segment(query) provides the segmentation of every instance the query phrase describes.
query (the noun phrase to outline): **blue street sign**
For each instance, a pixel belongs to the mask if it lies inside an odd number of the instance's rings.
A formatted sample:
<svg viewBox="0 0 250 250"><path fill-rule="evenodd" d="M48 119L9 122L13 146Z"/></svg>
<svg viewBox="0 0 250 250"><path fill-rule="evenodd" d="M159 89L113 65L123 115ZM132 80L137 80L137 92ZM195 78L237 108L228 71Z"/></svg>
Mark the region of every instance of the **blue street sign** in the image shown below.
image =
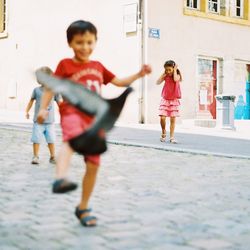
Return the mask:
<svg viewBox="0 0 250 250"><path fill-rule="evenodd" d="M160 29L153 28L149 28L149 37L153 38L160 39Z"/></svg>

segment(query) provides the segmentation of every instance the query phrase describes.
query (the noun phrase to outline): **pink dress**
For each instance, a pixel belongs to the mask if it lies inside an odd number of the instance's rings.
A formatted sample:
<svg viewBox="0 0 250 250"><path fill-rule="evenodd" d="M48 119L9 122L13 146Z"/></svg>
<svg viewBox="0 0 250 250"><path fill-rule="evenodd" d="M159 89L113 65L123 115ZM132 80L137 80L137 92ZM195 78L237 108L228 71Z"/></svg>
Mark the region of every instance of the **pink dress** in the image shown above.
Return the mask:
<svg viewBox="0 0 250 250"><path fill-rule="evenodd" d="M179 99L181 99L181 92L180 85L179 81L175 82L173 78L173 77L166 76L165 78L165 82L164 86L162 90L161 99L159 110L159 116L174 117L178 117L179 115L179 111L180 103Z"/></svg>

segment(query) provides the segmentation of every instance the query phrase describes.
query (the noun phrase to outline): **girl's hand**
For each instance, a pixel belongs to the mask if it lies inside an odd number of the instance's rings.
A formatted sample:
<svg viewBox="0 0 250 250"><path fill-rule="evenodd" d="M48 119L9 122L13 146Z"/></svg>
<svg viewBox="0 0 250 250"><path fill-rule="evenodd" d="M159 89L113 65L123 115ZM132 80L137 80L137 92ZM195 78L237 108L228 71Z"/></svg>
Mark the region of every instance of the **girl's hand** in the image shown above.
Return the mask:
<svg viewBox="0 0 250 250"><path fill-rule="evenodd" d="M144 77L146 75L151 73L152 71L152 69L150 65L143 65L140 71L139 70L139 75L140 77Z"/></svg>
<svg viewBox="0 0 250 250"><path fill-rule="evenodd" d="M177 63L176 65L175 63L174 70L177 71L178 67Z"/></svg>
<svg viewBox="0 0 250 250"><path fill-rule="evenodd" d="M29 119L30 117L29 113L26 113L26 119Z"/></svg>
<svg viewBox="0 0 250 250"><path fill-rule="evenodd" d="M42 124L47 117L48 117L48 112L49 114L48 110L44 109L40 109L37 116L37 122L40 124Z"/></svg>

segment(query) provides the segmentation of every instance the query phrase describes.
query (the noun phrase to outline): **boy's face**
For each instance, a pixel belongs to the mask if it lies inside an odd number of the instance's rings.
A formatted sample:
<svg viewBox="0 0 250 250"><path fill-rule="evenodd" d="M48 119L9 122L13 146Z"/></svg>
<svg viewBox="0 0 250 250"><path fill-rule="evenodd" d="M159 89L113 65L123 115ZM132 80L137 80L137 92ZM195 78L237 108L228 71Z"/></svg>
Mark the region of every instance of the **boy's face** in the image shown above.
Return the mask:
<svg viewBox="0 0 250 250"><path fill-rule="evenodd" d="M95 35L87 31L88 32L86 32L82 34L78 34L74 35L72 40L69 44L69 45L73 50L75 55L75 59L81 62L85 62L89 60L89 58L93 51L95 47L96 43L96 39Z"/></svg>

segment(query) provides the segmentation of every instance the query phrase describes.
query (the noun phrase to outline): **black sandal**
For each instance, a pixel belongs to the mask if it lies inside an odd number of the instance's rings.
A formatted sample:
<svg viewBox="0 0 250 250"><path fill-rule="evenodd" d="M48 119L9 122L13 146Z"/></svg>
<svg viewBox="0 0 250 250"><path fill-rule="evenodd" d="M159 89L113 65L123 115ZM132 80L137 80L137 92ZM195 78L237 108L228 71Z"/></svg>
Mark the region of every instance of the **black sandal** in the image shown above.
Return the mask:
<svg viewBox="0 0 250 250"><path fill-rule="evenodd" d="M94 224L89 224L88 222L92 220L96 220L98 219L94 216L87 216L83 218L81 218L81 214L82 215L86 213L90 213L91 211L91 209L86 209L80 210L77 206L75 212L76 217L80 220L81 224L86 227L93 227L97 225L96 223Z"/></svg>
<svg viewBox="0 0 250 250"><path fill-rule="evenodd" d="M56 180L53 184L53 188L52 189L53 193L64 193L72 191L76 189L77 188L77 184L69 181L65 179L58 179L60 180Z"/></svg>

